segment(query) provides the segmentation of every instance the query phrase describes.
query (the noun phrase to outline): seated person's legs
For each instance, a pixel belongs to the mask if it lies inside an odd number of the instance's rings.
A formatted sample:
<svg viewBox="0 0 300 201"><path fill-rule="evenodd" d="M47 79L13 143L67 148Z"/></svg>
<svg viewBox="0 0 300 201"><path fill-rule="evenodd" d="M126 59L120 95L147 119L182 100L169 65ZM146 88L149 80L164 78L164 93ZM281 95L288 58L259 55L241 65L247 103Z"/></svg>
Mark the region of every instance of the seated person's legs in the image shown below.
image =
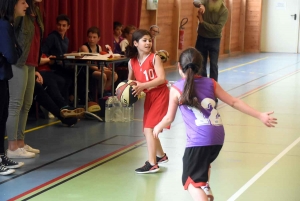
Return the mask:
<svg viewBox="0 0 300 201"><path fill-rule="evenodd" d="M68 105L68 102L63 95L65 92L65 86L67 85L66 82L63 77L60 76L49 71L45 71L47 72L40 72L44 80L43 86L45 87L47 92L51 98L59 108L60 108L64 107Z"/></svg>
<svg viewBox="0 0 300 201"><path fill-rule="evenodd" d="M61 92L63 96L64 99L67 100L69 99L69 94L70 88L74 82L73 80L74 72L70 69L60 69L62 70L57 70L53 73L58 76L59 76L64 79L65 84L62 88L60 85L61 91Z"/></svg>
<svg viewBox="0 0 300 201"><path fill-rule="evenodd" d="M106 68L104 68L104 73L105 73L107 77L107 81L104 87L105 90L111 90L112 84L112 71L110 69ZM118 78L118 76L116 72L114 72L114 82L116 82Z"/></svg>
<svg viewBox="0 0 300 201"><path fill-rule="evenodd" d="M104 89L107 83L107 79L108 79L106 74L104 72L103 77L103 83L101 83L101 72L99 71L94 71L92 75L92 76L98 80L98 86L97 84L98 89L102 89L102 94L104 91Z"/></svg>
<svg viewBox="0 0 300 201"><path fill-rule="evenodd" d="M36 101L47 110L50 112L62 122L62 123L67 125L68 126L72 126L78 122L78 119L74 117L66 118L65 118L61 115L61 111L60 107L57 106L51 98L45 91L42 85L36 82L35 84L34 95ZM82 108L82 116L84 111ZM78 114L77 117L79 117L79 113L76 114ZM68 111L71 112L73 111Z"/></svg>

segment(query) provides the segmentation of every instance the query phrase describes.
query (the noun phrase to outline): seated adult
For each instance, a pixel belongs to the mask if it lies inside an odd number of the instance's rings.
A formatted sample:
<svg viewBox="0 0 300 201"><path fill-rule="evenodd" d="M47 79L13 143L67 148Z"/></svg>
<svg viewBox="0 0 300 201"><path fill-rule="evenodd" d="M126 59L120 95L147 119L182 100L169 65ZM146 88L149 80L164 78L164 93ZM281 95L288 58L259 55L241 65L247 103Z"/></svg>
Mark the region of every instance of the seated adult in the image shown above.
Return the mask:
<svg viewBox="0 0 300 201"><path fill-rule="evenodd" d="M61 109L61 107L48 95L47 90L43 86L43 78L40 74L40 73L36 71L35 73L36 75L36 80L34 92L34 98L39 104L39 105L43 107L50 112L56 117L65 125L70 127L75 125L79 120L79 118L82 118L84 114L84 109L82 108L77 108L73 110L67 109Z"/></svg>
<svg viewBox="0 0 300 201"><path fill-rule="evenodd" d="M151 35L152 41L152 48L151 50L154 54L156 51L156 42L155 40L157 35L159 35L159 27L156 25L151 25L150 27L150 31L149 29Z"/></svg>
<svg viewBox="0 0 300 201"><path fill-rule="evenodd" d="M100 40L100 30L96 27L92 27L88 29L87 34L87 42L79 48L79 51L82 52L97 53L101 53L102 49L100 45L98 44ZM110 68L104 67L103 82L102 84L101 81L101 73L102 75L101 69L98 69L98 66L94 65L96 66L91 66L89 71L91 76L99 80L99 85L103 85L102 90L106 90L107 91L111 90L112 82L112 71ZM114 72L114 81L116 82L118 78L118 74Z"/></svg>

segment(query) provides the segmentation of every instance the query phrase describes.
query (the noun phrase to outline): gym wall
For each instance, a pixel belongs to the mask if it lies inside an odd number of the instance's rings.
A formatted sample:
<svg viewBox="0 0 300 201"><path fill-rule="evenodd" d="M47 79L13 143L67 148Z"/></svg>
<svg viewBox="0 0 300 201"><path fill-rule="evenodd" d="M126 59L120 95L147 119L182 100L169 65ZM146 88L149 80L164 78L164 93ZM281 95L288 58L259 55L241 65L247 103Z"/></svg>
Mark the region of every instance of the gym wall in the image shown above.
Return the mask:
<svg viewBox="0 0 300 201"><path fill-rule="evenodd" d="M156 40L156 49L166 49L170 54L169 62L165 63L165 67L170 67L174 65L178 59L178 56L182 50L178 50L179 32L180 21L184 18L188 18L188 22L184 27L184 44L183 49L190 47L194 47L197 35L196 31L197 27L197 9L193 7L192 0L158 0L158 10L147 10L147 0L142 0L142 5L140 23L140 28L147 29L153 24L157 24L160 28L160 34ZM220 48L220 56L223 57L239 54L243 52L260 52L261 15L262 5L262 0L225 0L226 5L229 10L229 17L224 29L223 27L222 38Z"/></svg>

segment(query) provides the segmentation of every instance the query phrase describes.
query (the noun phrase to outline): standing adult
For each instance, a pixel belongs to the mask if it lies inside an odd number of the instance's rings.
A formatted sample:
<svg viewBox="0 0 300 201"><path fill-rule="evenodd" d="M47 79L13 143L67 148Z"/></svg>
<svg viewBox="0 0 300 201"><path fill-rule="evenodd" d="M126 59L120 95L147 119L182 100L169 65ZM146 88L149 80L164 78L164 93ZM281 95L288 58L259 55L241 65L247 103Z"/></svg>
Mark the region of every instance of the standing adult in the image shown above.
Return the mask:
<svg viewBox="0 0 300 201"><path fill-rule="evenodd" d="M208 57L210 61L210 70L209 77L215 79L213 80L218 81L218 63L220 43L222 34L222 29L227 21L228 15L228 10L224 4L223 0L194 0L194 6L199 8L198 15L199 22L198 27L198 34L196 43L195 48L202 54L203 58L203 67L202 76L207 77L207 68L206 70L207 62Z"/></svg>
<svg viewBox="0 0 300 201"><path fill-rule="evenodd" d="M40 152L39 150L31 147L24 142L25 136L25 129L30 108L32 104L35 81L35 67L38 66L40 55L40 45L42 38L44 28L42 20L42 16L38 6L36 4L43 1L41 0L25 0L29 6L24 17L20 17L16 18L14 23L17 40L21 47L23 52L16 64L12 66L13 78L9 80L9 89L10 93L9 110L8 118L6 126L7 126L8 145L7 156L11 158L30 158L35 157L35 154Z"/></svg>
<svg viewBox="0 0 300 201"><path fill-rule="evenodd" d="M157 35L159 35L159 27L156 25L151 25L149 30L151 35L152 41L152 47L151 52L154 53L156 52L156 40L155 40Z"/></svg>
<svg viewBox="0 0 300 201"><path fill-rule="evenodd" d="M20 167L25 164L22 162L16 162L11 160L6 156L4 146L4 140L6 129L6 121L8 117L9 91L8 86L8 80L12 78L13 74L11 65L16 63L18 59L22 53L22 51L18 44L14 35L14 31L13 26L14 18L18 16L24 16L26 10L28 6L25 0L1 0L0 3L0 89L1 93L0 100L0 175L7 175L12 173L15 171L8 168L16 168Z"/></svg>

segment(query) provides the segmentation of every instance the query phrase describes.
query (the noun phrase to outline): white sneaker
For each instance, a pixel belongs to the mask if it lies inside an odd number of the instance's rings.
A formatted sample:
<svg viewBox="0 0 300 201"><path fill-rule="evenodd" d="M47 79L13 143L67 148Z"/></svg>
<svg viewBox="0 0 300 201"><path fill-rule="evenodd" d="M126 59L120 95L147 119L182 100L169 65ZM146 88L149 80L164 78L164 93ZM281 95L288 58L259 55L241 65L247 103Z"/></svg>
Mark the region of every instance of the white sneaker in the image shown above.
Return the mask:
<svg viewBox="0 0 300 201"><path fill-rule="evenodd" d="M6 168L5 166L0 163L0 175L7 175L11 174L15 172L15 170Z"/></svg>
<svg viewBox="0 0 300 201"><path fill-rule="evenodd" d="M35 157L35 153L28 152L23 148L19 148L14 151L12 151L8 149L7 152L7 156L10 158L31 158Z"/></svg>
<svg viewBox="0 0 300 201"><path fill-rule="evenodd" d="M23 148L28 152L33 152L31 153L39 154L40 152L40 150L36 149L33 148L26 144Z"/></svg>

